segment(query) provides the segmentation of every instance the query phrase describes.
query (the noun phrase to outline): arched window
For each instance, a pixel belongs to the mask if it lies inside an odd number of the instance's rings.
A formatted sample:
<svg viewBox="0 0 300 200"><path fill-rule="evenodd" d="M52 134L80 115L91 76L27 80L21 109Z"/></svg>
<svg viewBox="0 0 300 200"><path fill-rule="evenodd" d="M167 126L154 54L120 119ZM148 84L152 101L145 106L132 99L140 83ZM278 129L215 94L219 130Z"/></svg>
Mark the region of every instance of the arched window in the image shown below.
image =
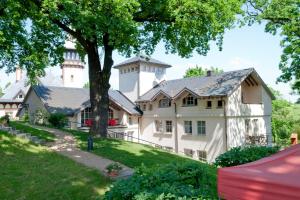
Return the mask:
<svg viewBox="0 0 300 200"><path fill-rule="evenodd" d="M159 102L159 108L163 108L170 107L171 106L171 102L170 99L166 98L162 98L164 99L160 99Z"/></svg>
<svg viewBox="0 0 300 200"><path fill-rule="evenodd" d="M108 115L109 119L113 119L114 118L114 114L112 109L109 108Z"/></svg>
<svg viewBox="0 0 300 200"><path fill-rule="evenodd" d="M194 96L190 95L186 96L184 99L183 97L182 105L185 106L196 106L197 104L197 100Z"/></svg>

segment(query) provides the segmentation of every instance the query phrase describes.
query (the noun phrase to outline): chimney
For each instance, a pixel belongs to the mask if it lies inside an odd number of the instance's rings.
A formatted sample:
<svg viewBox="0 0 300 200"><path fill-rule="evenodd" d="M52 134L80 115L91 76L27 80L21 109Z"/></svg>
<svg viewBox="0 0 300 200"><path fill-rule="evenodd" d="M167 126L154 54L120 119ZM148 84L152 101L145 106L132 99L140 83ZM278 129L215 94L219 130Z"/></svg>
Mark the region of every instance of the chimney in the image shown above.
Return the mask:
<svg viewBox="0 0 300 200"><path fill-rule="evenodd" d="M207 70L207 77L210 77L212 75L212 71L211 70Z"/></svg>
<svg viewBox="0 0 300 200"><path fill-rule="evenodd" d="M16 82L20 81L22 78L22 69L18 67L17 67L15 72L16 76Z"/></svg>

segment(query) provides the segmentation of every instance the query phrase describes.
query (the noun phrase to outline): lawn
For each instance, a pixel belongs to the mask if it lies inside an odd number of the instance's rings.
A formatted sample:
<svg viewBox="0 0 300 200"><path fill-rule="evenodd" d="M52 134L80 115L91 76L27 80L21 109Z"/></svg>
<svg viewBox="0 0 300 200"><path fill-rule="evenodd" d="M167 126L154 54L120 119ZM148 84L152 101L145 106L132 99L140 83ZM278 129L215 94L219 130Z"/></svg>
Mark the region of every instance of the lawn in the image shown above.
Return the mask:
<svg viewBox="0 0 300 200"><path fill-rule="evenodd" d="M39 137L40 139L44 139L45 141L50 142L54 141L55 137L54 135L46 131L36 129L19 122L11 121L10 124L10 126L22 131L26 133L30 133L31 135Z"/></svg>
<svg viewBox="0 0 300 200"><path fill-rule="evenodd" d="M38 199L57 200L61 199L65 200L82 199L100 199L110 184L110 181L106 179L97 171L85 167L69 159L48 150L43 147L33 145L21 139L13 137L2 131L0 131L0 164L1 168L0 173L0 200L13 199L28 199L33 200Z"/></svg>
<svg viewBox="0 0 300 200"><path fill-rule="evenodd" d="M102 139L98 138L94 140L94 148L93 153L110 159L124 164L132 168L137 167L143 164L147 167L151 167L157 165L163 164L167 164L173 162L180 162L193 161L191 159L173 154L164 151L145 145L129 142L123 140L107 139ZM87 148L87 133L79 131L73 130L64 130L73 134L77 140L78 143L81 149L86 150ZM198 162L197 160L193 162Z"/></svg>

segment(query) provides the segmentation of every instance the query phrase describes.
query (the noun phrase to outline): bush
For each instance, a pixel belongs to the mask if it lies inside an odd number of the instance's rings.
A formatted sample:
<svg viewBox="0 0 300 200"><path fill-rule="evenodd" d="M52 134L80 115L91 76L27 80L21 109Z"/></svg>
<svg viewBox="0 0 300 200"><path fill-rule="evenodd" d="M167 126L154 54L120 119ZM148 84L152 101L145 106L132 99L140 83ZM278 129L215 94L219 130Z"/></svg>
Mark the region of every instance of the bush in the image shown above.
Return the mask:
<svg viewBox="0 0 300 200"><path fill-rule="evenodd" d="M57 128L63 128L66 124L67 126L67 118L64 114L58 113L53 113L55 114L50 114L48 121L51 125Z"/></svg>
<svg viewBox="0 0 300 200"><path fill-rule="evenodd" d="M34 114L33 117L33 123L36 124L44 124L42 125L46 124L47 121L49 117L49 113L43 109L37 109Z"/></svg>
<svg viewBox="0 0 300 200"><path fill-rule="evenodd" d="M6 116L2 116L0 119L0 124L5 126L9 125L10 120L10 116L8 115L4 115Z"/></svg>
<svg viewBox="0 0 300 200"><path fill-rule="evenodd" d="M126 180L120 180L114 183L111 188L110 191L106 192L104 199L108 200L117 199L124 199L129 200L133 199L137 200L172 199L217 199L216 180L216 168L207 164L192 162L187 162L183 163L174 163L153 168L147 168L144 166L138 168L133 176Z"/></svg>
<svg viewBox="0 0 300 200"><path fill-rule="evenodd" d="M222 154L216 158L215 163L216 166L225 167L227 167L239 165L255 161L260 159L271 155L279 151L279 147L277 146L273 147L259 146L247 146L245 147L236 147Z"/></svg>

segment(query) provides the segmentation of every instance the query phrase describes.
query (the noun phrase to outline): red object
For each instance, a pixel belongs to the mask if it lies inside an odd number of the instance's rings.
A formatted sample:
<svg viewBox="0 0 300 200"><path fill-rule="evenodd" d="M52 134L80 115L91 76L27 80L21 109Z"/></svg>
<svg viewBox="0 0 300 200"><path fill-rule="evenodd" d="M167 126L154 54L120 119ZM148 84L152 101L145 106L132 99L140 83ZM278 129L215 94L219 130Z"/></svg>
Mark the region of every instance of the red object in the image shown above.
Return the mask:
<svg viewBox="0 0 300 200"><path fill-rule="evenodd" d="M108 125L111 126L115 126L117 123L118 122L114 119L109 119Z"/></svg>
<svg viewBox="0 0 300 200"><path fill-rule="evenodd" d="M218 170L218 193L220 198L230 200L235 199L244 200L291 200L300 199L300 143L271 156L254 162L234 167L222 168Z"/></svg>
<svg viewBox="0 0 300 200"><path fill-rule="evenodd" d="M89 127L93 126L92 125L92 120L91 119L87 119L86 121L85 119L85 125Z"/></svg>

